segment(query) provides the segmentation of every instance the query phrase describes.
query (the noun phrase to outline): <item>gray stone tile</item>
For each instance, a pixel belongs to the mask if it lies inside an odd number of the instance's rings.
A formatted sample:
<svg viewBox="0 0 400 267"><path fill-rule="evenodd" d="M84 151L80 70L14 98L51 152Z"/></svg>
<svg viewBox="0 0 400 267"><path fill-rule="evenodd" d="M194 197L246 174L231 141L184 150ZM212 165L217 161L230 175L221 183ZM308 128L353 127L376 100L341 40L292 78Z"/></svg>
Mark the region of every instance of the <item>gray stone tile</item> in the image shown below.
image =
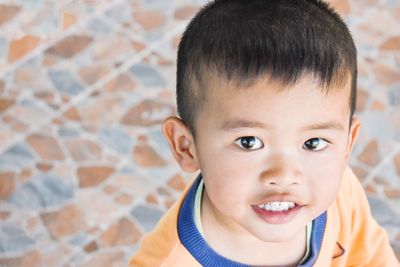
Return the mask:
<svg viewBox="0 0 400 267"><path fill-rule="evenodd" d="M112 31L113 30L111 26L103 20L99 18L94 18L89 21L87 26L93 33L102 35L105 34L110 34Z"/></svg>
<svg viewBox="0 0 400 267"><path fill-rule="evenodd" d="M131 152L132 147L133 143L132 139L129 134L124 131L123 129L115 127L108 127L101 130L99 138L102 143L121 154L127 154Z"/></svg>
<svg viewBox="0 0 400 267"><path fill-rule="evenodd" d="M58 136L62 138L75 138L80 136L80 131L78 129L69 127L60 127L57 132L58 132Z"/></svg>
<svg viewBox="0 0 400 267"><path fill-rule="evenodd" d="M63 71L59 70L61 71L50 71L48 75L56 89L57 90L65 94L73 96L78 94L84 91L84 89L81 84L77 81L69 71Z"/></svg>
<svg viewBox="0 0 400 267"><path fill-rule="evenodd" d="M385 199L378 198L373 196L368 196L368 200L370 205L373 217L378 221L378 223L384 226L389 227L396 227L400 228L400 214L394 211L389 205Z"/></svg>
<svg viewBox="0 0 400 267"><path fill-rule="evenodd" d="M15 225L11 225L7 224L8 225L1 225L0 230L0 253L21 252L35 245L36 242L25 233L22 229Z"/></svg>
<svg viewBox="0 0 400 267"><path fill-rule="evenodd" d="M27 145L23 143L19 143L14 145L3 153L0 157L0 169L6 170L11 169L21 169L28 166L32 164L35 158L33 152L29 149Z"/></svg>
<svg viewBox="0 0 400 267"><path fill-rule="evenodd" d="M396 107L400 106L400 85L397 85L397 86L390 89L388 93L388 97L390 105ZM400 82L400 78L399 76L399 80Z"/></svg>
<svg viewBox="0 0 400 267"><path fill-rule="evenodd" d="M28 182L14 192L14 194L6 201L13 203L22 208L32 209L36 209L50 207L60 205L73 198L74 194L74 190L71 183L67 183L60 178L54 175L46 174L41 174L30 178L29 182Z"/></svg>
<svg viewBox="0 0 400 267"><path fill-rule="evenodd" d="M134 75L144 86L149 87L164 86L166 85L166 81L156 69L149 65L141 64L136 64L130 68L130 70Z"/></svg>
<svg viewBox="0 0 400 267"><path fill-rule="evenodd" d="M151 230L155 227L159 220L162 216L164 212L159 209L154 208L149 206L139 205L140 206L136 206L131 212L131 215L136 218L146 231L150 231Z"/></svg>

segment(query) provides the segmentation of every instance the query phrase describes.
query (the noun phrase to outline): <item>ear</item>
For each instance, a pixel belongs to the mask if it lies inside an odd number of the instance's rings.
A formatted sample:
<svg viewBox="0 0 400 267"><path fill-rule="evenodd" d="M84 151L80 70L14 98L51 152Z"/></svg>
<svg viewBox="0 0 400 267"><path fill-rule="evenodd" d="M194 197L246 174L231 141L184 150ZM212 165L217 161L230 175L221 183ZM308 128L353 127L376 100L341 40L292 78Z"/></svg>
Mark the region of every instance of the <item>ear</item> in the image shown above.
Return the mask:
<svg viewBox="0 0 400 267"><path fill-rule="evenodd" d="M199 167L196 156L196 151L193 137L186 125L183 122L183 121L176 117L169 117L164 121L163 128L163 132L170 146L172 152L175 159L183 170L187 172L193 172L198 171Z"/></svg>
<svg viewBox="0 0 400 267"><path fill-rule="evenodd" d="M353 147L358 136L361 125L360 121L357 118L353 117L352 120L351 126L349 132L348 140L345 157L346 161L348 161L352 151Z"/></svg>

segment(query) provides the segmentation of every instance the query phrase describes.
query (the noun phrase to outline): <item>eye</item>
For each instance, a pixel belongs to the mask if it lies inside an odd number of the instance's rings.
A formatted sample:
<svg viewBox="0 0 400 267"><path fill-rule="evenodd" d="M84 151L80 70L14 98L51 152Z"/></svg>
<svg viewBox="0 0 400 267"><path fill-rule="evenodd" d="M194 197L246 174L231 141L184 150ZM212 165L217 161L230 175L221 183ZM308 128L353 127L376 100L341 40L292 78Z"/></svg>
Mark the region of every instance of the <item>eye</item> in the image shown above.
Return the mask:
<svg viewBox="0 0 400 267"><path fill-rule="evenodd" d="M247 150L254 150L262 148L264 145L260 139L256 137L252 136L247 136L245 137L241 137L235 140L235 144L236 144L241 148Z"/></svg>
<svg viewBox="0 0 400 267"><path fill-rule="evenodd" d="M328 146L329 141L326 140L321 138L311 138L304 143L302 147L307 150L318 151L322 150Z"/></svg>

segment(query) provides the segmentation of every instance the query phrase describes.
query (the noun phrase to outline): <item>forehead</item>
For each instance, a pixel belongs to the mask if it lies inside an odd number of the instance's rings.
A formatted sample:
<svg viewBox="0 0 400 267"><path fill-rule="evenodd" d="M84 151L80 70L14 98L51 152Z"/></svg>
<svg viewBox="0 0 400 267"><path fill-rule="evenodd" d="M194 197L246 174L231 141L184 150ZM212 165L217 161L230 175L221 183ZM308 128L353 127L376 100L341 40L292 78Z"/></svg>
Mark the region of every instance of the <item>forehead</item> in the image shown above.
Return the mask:
<svg viewBox="0 0 400 267"><path fill-rule="evenodd" d="M299 124L304 123L310 120L316 120L329 119L338 121L343 120L348 122L350 114L350 95L351 81L350 77L342 87L323 88L309 76L304 76L294 85L285 86L282 82L273 81L269 79L261 79L249 85L243 86L237 85L219 80L215 80L209 84L202 113L200 113L200 117L204 116L219 124L223 124L232 119L255 119L277 125L286 123L293 120Z"/></svg>

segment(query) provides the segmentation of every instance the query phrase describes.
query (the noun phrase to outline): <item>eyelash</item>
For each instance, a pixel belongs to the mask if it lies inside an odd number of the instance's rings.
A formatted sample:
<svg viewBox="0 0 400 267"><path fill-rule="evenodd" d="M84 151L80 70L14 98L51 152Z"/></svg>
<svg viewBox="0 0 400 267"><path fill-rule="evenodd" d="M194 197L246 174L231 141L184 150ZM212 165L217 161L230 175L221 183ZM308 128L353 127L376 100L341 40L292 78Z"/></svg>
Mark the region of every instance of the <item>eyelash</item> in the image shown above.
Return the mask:
<svg viewBox="0 0 400 267"><path fill-rule="evenodd" d="M328 140L323 138L318 137L314 137L309 139L303 143L302 148L306 150L316 152L323 151L328 145L332 143ZM313 149L308 149L304 147L306 143L312 140L316 140L315 139L321 140L327 144L322 148L317 150Z"/></svg>
<svg viewBox="0 0 400 267"><path fill-rule="evenodd" d="M263 142L257 137L253 136L243 136L245 137L241 137L235 140L235 144L241 148L241 149L249 151L252 150L257 150L263 148L264 146ZM258 143L259 147L255 148L248 148L244 147L243 141L246 139L254 139L252 140L247 140L248 145L249 144L253 143L254 146L254 142L257 143Z"/></svg>
<svg viewBox="0 0 400 267"><path fill-rule="evenodd" d="M253 136L246 136L238 138L237 138L234 143L242 149L245 150L249 151L256 150L263 148L264 146L263 142L257 137ZM332 142L324 138L316 137L307 140L303 143L302 148L308 151L318 152L323 150L330 144L332 144ZM318 140L318 142L322 141L326 143L324 147L320 149L316 150L317 149L309 149L305 147L306 142L310 142L313 140ZM254 146L254 143L258 144L258 147L254 148L253 147L247 148L243 146L249 145L250 146ZM250 139L252 140L247 140Z"/></svg>

